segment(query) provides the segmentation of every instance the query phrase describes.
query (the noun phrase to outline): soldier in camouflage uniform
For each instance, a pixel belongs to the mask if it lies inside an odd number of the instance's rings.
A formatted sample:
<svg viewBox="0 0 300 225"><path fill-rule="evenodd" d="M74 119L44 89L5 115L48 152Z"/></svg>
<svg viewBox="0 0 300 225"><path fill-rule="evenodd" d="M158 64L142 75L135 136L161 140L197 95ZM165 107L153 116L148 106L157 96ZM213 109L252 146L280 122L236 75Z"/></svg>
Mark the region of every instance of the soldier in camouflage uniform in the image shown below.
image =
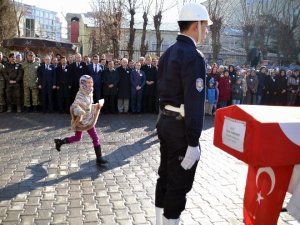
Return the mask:
<svg viewBox="0 0 300 225"><path fill-rule="evenodd" d="M12 104L16 104L17 108L17 112L21 112L21 88L20 86L23 75L23 69L21 64L17 64L16 61L16 57L14 53L10 53L12 54L9 54L9 62L5 67L3 71L3 75L5 79L6 83L6 87L7 105L7 112L12 112Z"/></svg>
<svg viewBox="0 0 300 225"><path fill-rule="evenodd" d="M4 108L6 103L5 102L4 93L5 95L4 89L5 91L5 82L3 74L3 71L5 67L1 62L2 62L2 59L3 55L1 51L0 54L0 112L4 112Z"/></svg>
<svg viewBox="0 0 300 225"><path fill-rule="evenodd" d="M29 112L31 107L31 104L30 97L32 100L33 111L35 112L37 111L38 101L38 97L39 91L37 85L37 70L40 65L40 63L35 61L35 54L32 52L28 52L27 57L27 59L22 65L24 72L23 82L24 90L24 106L25 112Z"/></svg>

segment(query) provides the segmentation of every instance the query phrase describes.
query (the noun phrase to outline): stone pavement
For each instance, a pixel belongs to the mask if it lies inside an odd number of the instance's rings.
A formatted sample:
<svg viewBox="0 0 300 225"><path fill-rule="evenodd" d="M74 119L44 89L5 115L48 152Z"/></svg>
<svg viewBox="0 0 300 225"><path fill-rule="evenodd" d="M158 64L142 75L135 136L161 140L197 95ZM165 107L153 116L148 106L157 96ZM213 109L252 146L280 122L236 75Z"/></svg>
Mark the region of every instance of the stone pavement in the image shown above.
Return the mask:
<svg viewBox="0 0 300 225"><path fill-rule="evenodd" d="M86 133L82 141L75 144L63 146L60 154L54 149L53 138L64 137L73 133L69 129L69 115L47 114L15 114L1 113L0 118L0 224L4 225L15 224L64 224L75 225L79 224L90 225L98 224L113 225L143 225L150 224L155 225L154 196L159 160L159 145L155 130L156 115L101 115L96 127L100 134L105 157L109 161L109 165L105 168L97 167L95 163L95 156L91 141ZM242 208L243 204L243 191L247 169L246 165L214 147L212 143L213 131L213 119L208 117L205 120L205 127L201 137L202 153L193 188L188 197L186 209L182 214L181 221L183 225L208 225L243 224ZM299 224L285 211L280 215L279 224Z"/></svg>

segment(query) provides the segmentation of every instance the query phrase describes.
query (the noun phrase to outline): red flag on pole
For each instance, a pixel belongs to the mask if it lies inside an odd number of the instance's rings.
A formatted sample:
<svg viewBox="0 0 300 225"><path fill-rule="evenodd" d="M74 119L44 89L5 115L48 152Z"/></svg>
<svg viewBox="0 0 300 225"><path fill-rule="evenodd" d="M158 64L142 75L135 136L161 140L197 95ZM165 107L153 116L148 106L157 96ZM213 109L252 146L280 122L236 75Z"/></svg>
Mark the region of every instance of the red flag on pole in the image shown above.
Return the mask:
<svg viewBox="0 0 300 225"><path fill-rule="evenodd" d="M288 187L294 166L266 167L260 167L260 168L249 165L247 180L244 198L244 210L243 208L245 223L247 225L276 225L280 213L282 208L283 203Z"/></svg>

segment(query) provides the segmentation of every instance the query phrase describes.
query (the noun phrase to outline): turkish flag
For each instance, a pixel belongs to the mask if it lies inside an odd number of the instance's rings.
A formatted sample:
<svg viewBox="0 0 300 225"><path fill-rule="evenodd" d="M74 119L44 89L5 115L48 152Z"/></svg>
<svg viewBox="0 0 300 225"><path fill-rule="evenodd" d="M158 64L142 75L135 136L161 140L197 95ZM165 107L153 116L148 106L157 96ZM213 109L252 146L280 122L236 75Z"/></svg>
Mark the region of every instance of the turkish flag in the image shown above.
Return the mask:
<svg viewBox="0 0 300 225"><path fill-rule="evenodd" d="M289 166L269 167L260 167L260 168L249 165L246 185L244 199L244 208L243 208L245 224L248 225L276 225L280 213L282 208L283 203L289 184L293 169L293 165Z"/></svg>

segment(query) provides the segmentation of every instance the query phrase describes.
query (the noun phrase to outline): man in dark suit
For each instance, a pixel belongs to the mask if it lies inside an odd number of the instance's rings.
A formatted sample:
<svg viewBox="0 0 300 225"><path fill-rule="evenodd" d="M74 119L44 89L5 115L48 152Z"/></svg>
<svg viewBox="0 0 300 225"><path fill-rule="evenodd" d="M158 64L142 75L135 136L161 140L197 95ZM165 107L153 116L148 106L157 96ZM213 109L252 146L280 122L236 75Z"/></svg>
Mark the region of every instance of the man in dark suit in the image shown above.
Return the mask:
<svg viewBox="0 0 300 225"><path fill-rule="evenodd" d="M58 91L59 90L55 89L53 91L53 106L55 111L59 109L58 102L59 102L58 97L59 97L58 95ZM51 60L51 63L53 66L56 74L58 68L60 64L60 60L59 60L62 57L60 56L58 57L61 57L58 60L58 58L53 56Z"/></svg>
<svg viewBox="0 0 300 225"><path fill-rule="evenodd" d="M129 107L130 92L131 87L130 74L132 70L128 66L128 62L127 58L123 58L121 61L121 66L116 69L117 70L119 75L118 92L118 109L119 113L128 113Z"/></svg>
<svg viewBox="0 0 300 225"><path fill-rule="evenodd" d="M109 61L108 63L108 67L103 73L103 94L105 99L105 103L104 105L106 114L107 113L115 113L116 111L116 98L118 89L117 89L119 81L119 75L117 71L115 70L113 61Z"/></svg>
<svg viewBox="0 0 300 225"><path fill-rule="evenodd" d="M141 64L140 62L136 62L135 67L135 71L134 69L131 73L131 107L132 113L139 113L141 112L141 108L142 98L143 88L145 85L146 79L144 71L142 71L140 70L141 66Z"/></svg>
<svg viewBox="0 0 300 225"><path fill-rule="evenodd" d="M79 80L82 75L90 74L89 73L86 63L82 61L82 57L81 54L77 53L75 56L75 62L72 63L70 68L72 76L73 76L73 85L72 90L72 101L74 100L77 93L79 89Z"/></svg>
<svg viewBox="0 0 300 225"><path fill-rule="evenodd" d="M103 71L107 68L106 65L107 63L106 58L101 58L100 65ZM102 54L102 56L103 56L103 55Z"/></svg>
<svg viewBox="0 0 300 225"><path fill-rule="evenodd" d="M58 102L58 108L60 113L69 113L70 109L72 91L73 79L70 69L70 65L67 64L67 60L65 56L61 56L61 63L56 70L57 80L56 78L56 83Z"/></svg>
<svg viewBox="0 0 300 225"><path fill-rule="evenodd" d="M147 56L146 59L146 64L141 67L141 70L145 72L146 77L146 81L144 89L143 106L143 111L147 113L153 113L155 110L155 101L156 89L156 85L157 69L152 64L152 60L151 56Z"/></svg>
<svg viewBox="0 0 300 225"><path fill-rule="evenodd" d="M101 99L102 93L101 94L102 88L102 73L103 71L101 66L99 63L99 57L98 55L94 55L92 58L92 63L88 65L89 75L93 78L94 84L94 89L93 93L94 103L99 103L97 102Z"/></svg>
<svg viewBox="0 0 300 225"><path fill-rule="evenodd" d="M38 87L41 91L42 99L43 113L47 112L52 113L53 111L53 90L56 89L56 74L54 66L50 64L50 60L51 60L49 55L46 55L44 59L44 63L38 68Z"/></svg>

